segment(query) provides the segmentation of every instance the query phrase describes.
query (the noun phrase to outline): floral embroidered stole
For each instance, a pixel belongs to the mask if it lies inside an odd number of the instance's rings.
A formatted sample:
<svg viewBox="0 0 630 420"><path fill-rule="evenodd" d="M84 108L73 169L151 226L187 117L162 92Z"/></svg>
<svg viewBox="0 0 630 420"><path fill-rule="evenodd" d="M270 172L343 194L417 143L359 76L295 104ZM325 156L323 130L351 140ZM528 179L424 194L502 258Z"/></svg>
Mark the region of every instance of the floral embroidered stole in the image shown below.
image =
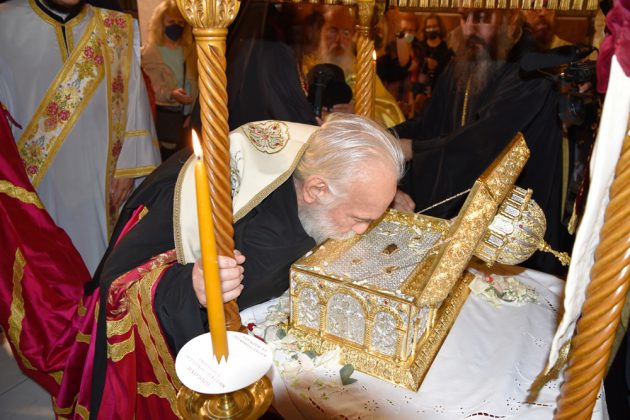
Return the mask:
<svg viewBox="0 0 630 420"><path fill-rule="evenodd" d="M60 70L40 104L18 142L18 148L31 183L37 187L45 175L54 158L102 80L106 77L107 85L109 132L109 150L106 169L107 173L105 191L108 192L123 142L126 124L127 93L132 53L133 31L131 17L123 13L91 8L94 13L81 39ZM108 224L112 223L111 218L115 216L115 212L108 211ZM109 210L109 194L106 193L106 209Z"/></svg>

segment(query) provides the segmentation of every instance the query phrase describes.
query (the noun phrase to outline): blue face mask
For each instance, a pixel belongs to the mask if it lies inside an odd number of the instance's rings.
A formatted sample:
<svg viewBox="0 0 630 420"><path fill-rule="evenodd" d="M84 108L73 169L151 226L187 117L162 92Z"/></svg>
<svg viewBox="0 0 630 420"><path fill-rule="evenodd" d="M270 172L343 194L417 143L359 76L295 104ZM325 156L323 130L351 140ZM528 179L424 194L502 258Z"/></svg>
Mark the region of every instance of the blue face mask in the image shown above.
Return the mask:
<svg viewBox="0 0 630 420"><path fill-rule="evenodd" d="M176 41L180 39L183 33L184 29L184 27L180 25L176 24L173 24L166 26L164 31L166 36L173 41Z"/></svg>

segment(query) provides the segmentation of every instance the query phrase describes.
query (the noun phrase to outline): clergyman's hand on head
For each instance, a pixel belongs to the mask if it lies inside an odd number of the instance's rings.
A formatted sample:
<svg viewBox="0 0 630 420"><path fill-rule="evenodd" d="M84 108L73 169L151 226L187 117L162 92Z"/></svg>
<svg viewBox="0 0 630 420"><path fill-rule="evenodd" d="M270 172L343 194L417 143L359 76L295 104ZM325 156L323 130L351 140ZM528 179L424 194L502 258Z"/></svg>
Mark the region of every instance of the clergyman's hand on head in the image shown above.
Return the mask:
<svg viewBox="0 0 630 420"><path fill-rule="evenodd" d="M237 298L241 293L244 287L241 283L243 279L244 268L242 267L245 257L237 250L235 250L235 257L231 258L226 256L219 256L218 261L219 275L222 289L223 301L226 302ZM194 264L192 274L193 289L199 302L202 306L206 307L205 283L204 280L201 259L198 259Z"/></svg>
<svg viewBox="0 0 630 420"><path fill-rule="evenodd" d="M397 190L396 194L392 203L391 207L397 210L404 212L413 213L415 210L415 203L411 197L407 194L401 190Z"/></svg>

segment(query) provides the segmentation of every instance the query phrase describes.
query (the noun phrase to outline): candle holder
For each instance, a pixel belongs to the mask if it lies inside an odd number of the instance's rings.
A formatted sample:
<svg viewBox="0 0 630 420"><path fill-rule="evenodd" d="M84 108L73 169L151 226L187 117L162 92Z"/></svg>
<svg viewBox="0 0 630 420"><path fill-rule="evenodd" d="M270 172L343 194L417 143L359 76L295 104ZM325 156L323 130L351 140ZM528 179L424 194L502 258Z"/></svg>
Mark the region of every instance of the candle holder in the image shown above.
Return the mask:
<svg viewBox="0 0 630 420"><path fill-rule="evenodd" d="M270 406L273 396L271 381L265 375L261 379L243 389L223 394L205 394L194 391L184 386L179 391L177 397L177 405L180 416L185 419L256 419L262 416Z"/></svg>
<svg viewBox="0 0 630 420"><path fill-rule="evenodd" d="M212 354L210 333L204 334L193 339L182 348L176 359L176 371L183 384L177 395L177 406L180 416L184 419L229 419L234 420L257 419L267 411L273 398L273 390L271 382L265 375L272 363L271 349L263 342L251 336L234 332L228 332L228 342L230 353L227 362L218 363Z"/></svg>

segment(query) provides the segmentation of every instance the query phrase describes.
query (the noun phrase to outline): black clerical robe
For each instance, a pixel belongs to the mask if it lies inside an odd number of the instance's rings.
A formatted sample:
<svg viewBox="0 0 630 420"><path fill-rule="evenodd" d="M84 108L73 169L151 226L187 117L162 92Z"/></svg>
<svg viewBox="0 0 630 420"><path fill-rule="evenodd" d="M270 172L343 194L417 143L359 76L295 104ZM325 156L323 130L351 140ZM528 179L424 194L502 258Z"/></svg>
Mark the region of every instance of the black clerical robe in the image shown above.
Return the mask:
<svg viewBox="0 0 630 420"><path fill-rule="evenodd" d="M235 247L245 255L244 289L238 300L239 308L243 309L281 295L289 287L289 270L292 263L316 245L315 241L306 234L298 218L296 193L291 176L257 206L234 224ZM114 238L139 206L144 206L150 211L118 243L113 239L112 244L101 264L99 275L102 285L107 285L124 273L139 265L155 255L175 248L173 233L173 203L175 184L180 171L190 154L188 149L173 156L149 177L125 204ZM192 287L192 264L183 264L176 263L165 272L157 287L154 304L164 334L175 355L188 340L208 330L206 312L199 304Z"/></svg>
<svg viewBox="0 0 630 420"><path fill-rule="evenodd" d="M507 145L517 132L522 132L531 151L531 156L516 185L534 190L533 197L545 212L548 224L546 239L556 249L569 250L571 240L561 224L562 138L557 106L558 96L551 81L543 77L521 74L519 60L529 43L525 36L513 49L507 61L493 76L485 90L477 95L470 95L463 126L464 92L457 91L453 65L449 65L437 82L432 96L421 115L394 128L399 137L413 139L413 157L404 187L416 202L417 212L471 187L474 182ZM425 213L442 218L453 218L466 198L462 196L430 210ZM548 272L561 273L564 269L551 257L536 255L526 265Z"/></svg>

